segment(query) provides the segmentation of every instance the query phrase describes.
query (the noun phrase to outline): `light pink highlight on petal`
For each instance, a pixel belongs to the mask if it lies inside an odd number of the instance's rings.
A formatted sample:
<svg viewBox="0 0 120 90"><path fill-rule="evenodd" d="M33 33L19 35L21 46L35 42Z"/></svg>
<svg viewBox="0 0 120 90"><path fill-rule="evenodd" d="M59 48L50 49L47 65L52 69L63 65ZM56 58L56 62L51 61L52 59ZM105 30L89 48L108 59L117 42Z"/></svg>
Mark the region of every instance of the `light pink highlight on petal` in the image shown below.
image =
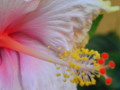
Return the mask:
<svg viewBox="0 0 120 90"><path fill-rule="evenodd" d="M36 1L26 2L26 4L24 0L0 0L0 33L2 33L10 24L15 22L20 19L26 14L31 11L35 9L36 8L32 7L31 6L32 5L33 7L34 2ZM30 10L30 7L32 8Z"/></svg>

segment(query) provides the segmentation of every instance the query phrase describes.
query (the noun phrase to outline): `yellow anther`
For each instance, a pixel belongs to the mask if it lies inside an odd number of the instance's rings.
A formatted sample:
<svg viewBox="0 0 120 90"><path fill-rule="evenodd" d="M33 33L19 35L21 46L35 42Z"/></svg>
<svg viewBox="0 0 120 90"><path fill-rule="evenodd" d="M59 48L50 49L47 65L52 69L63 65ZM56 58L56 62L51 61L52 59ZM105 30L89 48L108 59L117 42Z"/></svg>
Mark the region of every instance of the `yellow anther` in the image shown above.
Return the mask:
<svg viewBox="0 0 120 90"><path fill-rule="evenodd" d="M82 76L86 75L84 72L81 74Z"/></svg>
<svg viewBox="0 0 120 90"><path fill-rule="evenodd" d="M67 53L70 53L70 50L68 50Z"/></svg>
<svg viewBox="0 0 120 90"><path fill-rule="evenodd" d="M83 61L87 61L88 59L88 57L83 57L83 59L82 57Z"/></svg>
<svg viewBox="0 0 120 90"><path fill-rule="evenodd" d="M71 77L67 74L63 74L64 78L68 78Z"/></svg>
<svg viewBox="0 0 120 90"><path fill-rule="evenodd" d="M80 81L81 80L82 80L80 76L75 77Z"/></svg>
<svg viewBox="0 0 120 90"><path fill-rule="evenodd" d="M64 53L70 53L70 51L64 51Z"/></svg>
<svg viewBox="0 0 120 90"><path fill-rule="evenodd" d="M86 49L82 48L80 49L83 51Z"/></svg>
<svg viewBox="0 0 120 90"><path fill-rule="evenodd" d="M68 67L66 70L67 71L71 71Z"/></svg>
<svg viewBox="0 0 120 90"><path fill-rule="evenodd" d="M96 84L96 80L94 79L91 80L92 85L95 85Z"/></svg>
<svg viewBox="0 0 120 90"><path fill-rule="evenodd" d="M86 82L85 85L88 86L90 85L89 82Z"/></svg>
<svg viewBox="0 0 120 90"><path fill-rule="evenodd" d="M87 79L87 78L84 74L84 78L83 79L85 83Z"/></svg>
<svg viewBox="0 0 120 90"><path fill-rule="evenodd" d="M90 75L94 78L96 76L94 75Z"/></svg>
<svg viewBox="0 0 120 90"><path fill-rule="evenodd" d="M81 57L78 59L82 61L82 58Z"/></svg>
<svg viewBox="0 0 120 90"><path fill-rule="evenodd" d="M82 67L80 65L76 65L75 68L77 70L78 70Z"/></svg>
<svg viewBox="0 0 120 90"><path fill-rule="evenodd" d="M69 66L73 68L76 66L76 63L69 63Z"/></svg>
<svg viewBox="0 0 120 90"><path fill-rule="evenodd" d="M60 59L64 59L64 56L63 55L59 55Z"/></svg>
<svg viewBox="0 0 120 90"><path fill-rule="evenodd" d="M99 66L99 64L97 63L93 64L96 66Z"/></svg>
<svg viewBox="0 0 120 90"><path fill-rule="evenodd" d="M94 67L94 70L98 71L99 69L99 67Z"/></svg>
<svg viewBox="0 0 120 90"><path fill-rule="evenodd" d="M63 56L66 57L69 55L66 53L64 53Z"/></svg>
<svg viewBox="0 0 120 90"><path fill-rule="evenodd" d="M57 78L58 77L62 75L59 73L56 74Z"/></svg>
<svg viewBox="0 0 120 90"><path fill-rule="evenodd" d="M99 55L98 51L95 51L95 57L94 55L95 59L99 59L100 57L100 53Z"/></svg>
<svg viewBox="0 0 120 90"><path fill-rule="evenodd" d="M59 63L62 65L64 65L64 63L62 62Z"/></svg>
<svg viewBox="0 0 120 90"><path fill-rule="evenodd" d="M93 50L91 50L90 53L92 55L96 52Z"/></svg>
<svg viewBox="0 0 120 90"><path fill-rule="evenodd" d="M61 50L61 47L56 48L59 50Z"/></svg>
<svg viewBox="0 0 120 90"><path fill-rule="evenodd" d="M98 57L94 56L92 57L95 59Z"/></svg>
<svg viewBox="0 0 120 90"><path fill-rule="evenodd" d="M81 54L82 52L78 49L77 48L76 53Z"/></svg>
<svg viewBox="0 0 120 90"><path fill-rule="evenodd" d="M76 60L80 60L80 58L77 54L74 58Z"/></svg>
<svg viewBox="0 0 120 90"><path fill-rule="evenodd" d="M77 78L75 78L74 81L76 84L79 84L79 82Z"/></svg>
<svg viewBox="0 0 120 90"><path fill-rule="evenodd" d="M73 63L73 61L71 60L69 60L68 63L69 64Z"/></svg>
<svg viewBox="0 0 120 90"><path fill-rule="evenodd" d="M82 56L80 59L82 61L84 61Z"/></svg>
<svg viewBox="0 0 120 90"><path fill-rule="evenodd" d="M80 82L80 84L78 84L82 87L86 84L84 82Z"/></svg>
<svg viewBox="0 0 120 90"><path fill-rule="evenodd" d="M93 61L94 66L97 62L95 61Z"/></svg>
<svg viewBox="0 0 120 90"><path fill-rule="evenodd" d="M101 75L99 74L95 76L99 77L97 78L100 78Z"/></svg>
<svg viewBox="0 0 120 90"><path fill-rule="evenodd" d="M51 59L48 61L53 62L53 60Z"/></svg>
<svg viewBox="0 0 120 90"><path fill-rule="evenodd" d="M73 54L70 54L71 57L73 57Z"/></svg>
<svg viewBox="0 0 120 90"><path fill-rule="evenodd" d="M52 47L48 46L47 48L50 49Z"/></svg>
<svg viewBox="0 0 120 90"><path fill-rule="evenodd" d="M84 55L85 54L88 54L89 50L87 49L83 50Z"/></svg>
<svg viewBox="0 0 120 90"><path fill-rule="evenodd" d="M60 69L60 67L56 67L56 69Z"/></svg>
<svg viewBox="0 0 120 90"><path fill-rule="evenodd" d="M75 83L74 80L71 79L70 81L71 83Z"/></svg>
<svg viewBox="0 0 120 90"><path fill-rule="evenodd" d="M70 56L74 59L80 58L79 57L79 56L75 54L73 54Z"/></svg>
<svg viewBox="0 0 120 90"><path fill-rule="evenodd" d="M89 81L88 80L89 85L91 85L93 84Z"/></svg>
<svg viewBox="0 0 120 90"><path fill-rule="evenodd" d="M96 53L95 57L94 55L95 59L100 59L100 54L98 53Z"/></svg>
<svg viewBox="0 0 120 90"><path fill-rule="evenodd" d="M69 55L70 51L64 51L63 56L66 57Z"/></svg>

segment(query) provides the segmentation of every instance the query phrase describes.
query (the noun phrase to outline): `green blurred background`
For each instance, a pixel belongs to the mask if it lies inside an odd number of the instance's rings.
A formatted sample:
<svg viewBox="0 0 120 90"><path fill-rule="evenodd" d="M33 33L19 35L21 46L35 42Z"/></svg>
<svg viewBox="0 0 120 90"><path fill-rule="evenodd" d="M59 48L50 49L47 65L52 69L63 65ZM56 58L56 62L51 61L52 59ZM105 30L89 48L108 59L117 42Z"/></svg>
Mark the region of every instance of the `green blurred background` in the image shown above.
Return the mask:
<svg viewBox="0 0 120 90"><path fill-rule="evenodd" d="M113 69L108 69L108 73L107 71L108 76L112 77L113 79L113 83L110 85L105 85L104 81L104 77L103 79L102 75L100 79L97 79L97 84L93 86L83 87L78 86L78 90L120 90L120 11L110 14L105 15L101 15L96 18L97 19L93 21L93 25L92 25L90 33L89 31L90 38L89 42L86 47L86 48L93 49L99 51L100 53L105 52L109 53L110 57L107 61L108 63L111 59L112 60L116 63L116 68L112 70ZM112 0L113 5L120 5L120 0Z"/></svg>
<svg viewBox="0 0 120 90"><path fill-rule="evenodd" d="M105 85L104 79L101 75L101 78L97 80L97 84L95 86L83 87L78 86L78 90L120 90L120 39L114 34L116 33L109 33L106 35L94 35L90 40L86 47L90 49L93 49L99 51L100 53L105 52L109 53L110 57L108 61L107 59L107 62L111 60L113 60L116 64L116 68L112 70L113 69L108 69L108 73L107 74L111 77L113 78L113 83L110 85Z"/></svg>

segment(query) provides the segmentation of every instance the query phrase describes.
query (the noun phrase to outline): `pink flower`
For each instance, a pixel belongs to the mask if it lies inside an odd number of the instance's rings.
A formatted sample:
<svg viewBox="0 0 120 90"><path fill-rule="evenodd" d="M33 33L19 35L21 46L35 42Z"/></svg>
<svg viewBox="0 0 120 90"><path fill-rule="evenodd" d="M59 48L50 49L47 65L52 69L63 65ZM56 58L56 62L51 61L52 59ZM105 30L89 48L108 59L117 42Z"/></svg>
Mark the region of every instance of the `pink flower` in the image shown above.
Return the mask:
<svg viewBox="0 0 120 90"><path fill-rule="evenodd" d="M108 7L104 6L103 4L99 4L99 2L103 2L100 0L0 0L0 44L1 48L0 53L0 90L66 90L70 89L71 90L75 90L77 86L69 82L63 83L61 79L63 77L59 78L55 77L56 72L57 72L55 64L59 64L61 60L58 56L58 53L62 53L65 50L72 50L75 44L82 41L86 35L91 25L92 20L94 16L98 15L100 7L101 8L106 9L109 11ZM53 63L49 63L49 59L53 59ZM47 46L51 46L51 49L48 49ZM62 50L58 50L59 46Z"/></svg>

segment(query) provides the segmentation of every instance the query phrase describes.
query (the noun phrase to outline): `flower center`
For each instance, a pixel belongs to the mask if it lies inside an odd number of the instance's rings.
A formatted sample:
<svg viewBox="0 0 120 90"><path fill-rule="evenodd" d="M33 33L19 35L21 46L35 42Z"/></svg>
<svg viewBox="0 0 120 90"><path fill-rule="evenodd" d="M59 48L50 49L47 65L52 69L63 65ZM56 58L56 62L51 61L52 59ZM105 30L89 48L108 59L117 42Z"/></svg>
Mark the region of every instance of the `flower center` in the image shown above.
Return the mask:
<svg viewBox="0 0 120 90"><path fill-rule="evenodd" d="M100 55L97 51L85 49L83 47L82 49L78 49L74 51L70 52L71 51L66 51L62 54L60 56L61 59L69 65L70 66L66 68L66 72L64 73L57 73L56 76L61 76L61 74L63 75L64 79L63 81L67 81L68 78L70 78L70 81L73 83L79 84L80 86L84 86L95 85L96 83L95 77L99 77L98 78L102 75L104 76L106 80L105 79L106 84L110 84L112 83L112 79L107 76L106 73L106 69L109 68L114 68L115 66L114 62L112 61L110 61L108 65L105 65L105 60L108 59L109 55L106 53L102 53L102 55ZM62 66L58 66L57 69L59 70L61 67Z"/></svg>

